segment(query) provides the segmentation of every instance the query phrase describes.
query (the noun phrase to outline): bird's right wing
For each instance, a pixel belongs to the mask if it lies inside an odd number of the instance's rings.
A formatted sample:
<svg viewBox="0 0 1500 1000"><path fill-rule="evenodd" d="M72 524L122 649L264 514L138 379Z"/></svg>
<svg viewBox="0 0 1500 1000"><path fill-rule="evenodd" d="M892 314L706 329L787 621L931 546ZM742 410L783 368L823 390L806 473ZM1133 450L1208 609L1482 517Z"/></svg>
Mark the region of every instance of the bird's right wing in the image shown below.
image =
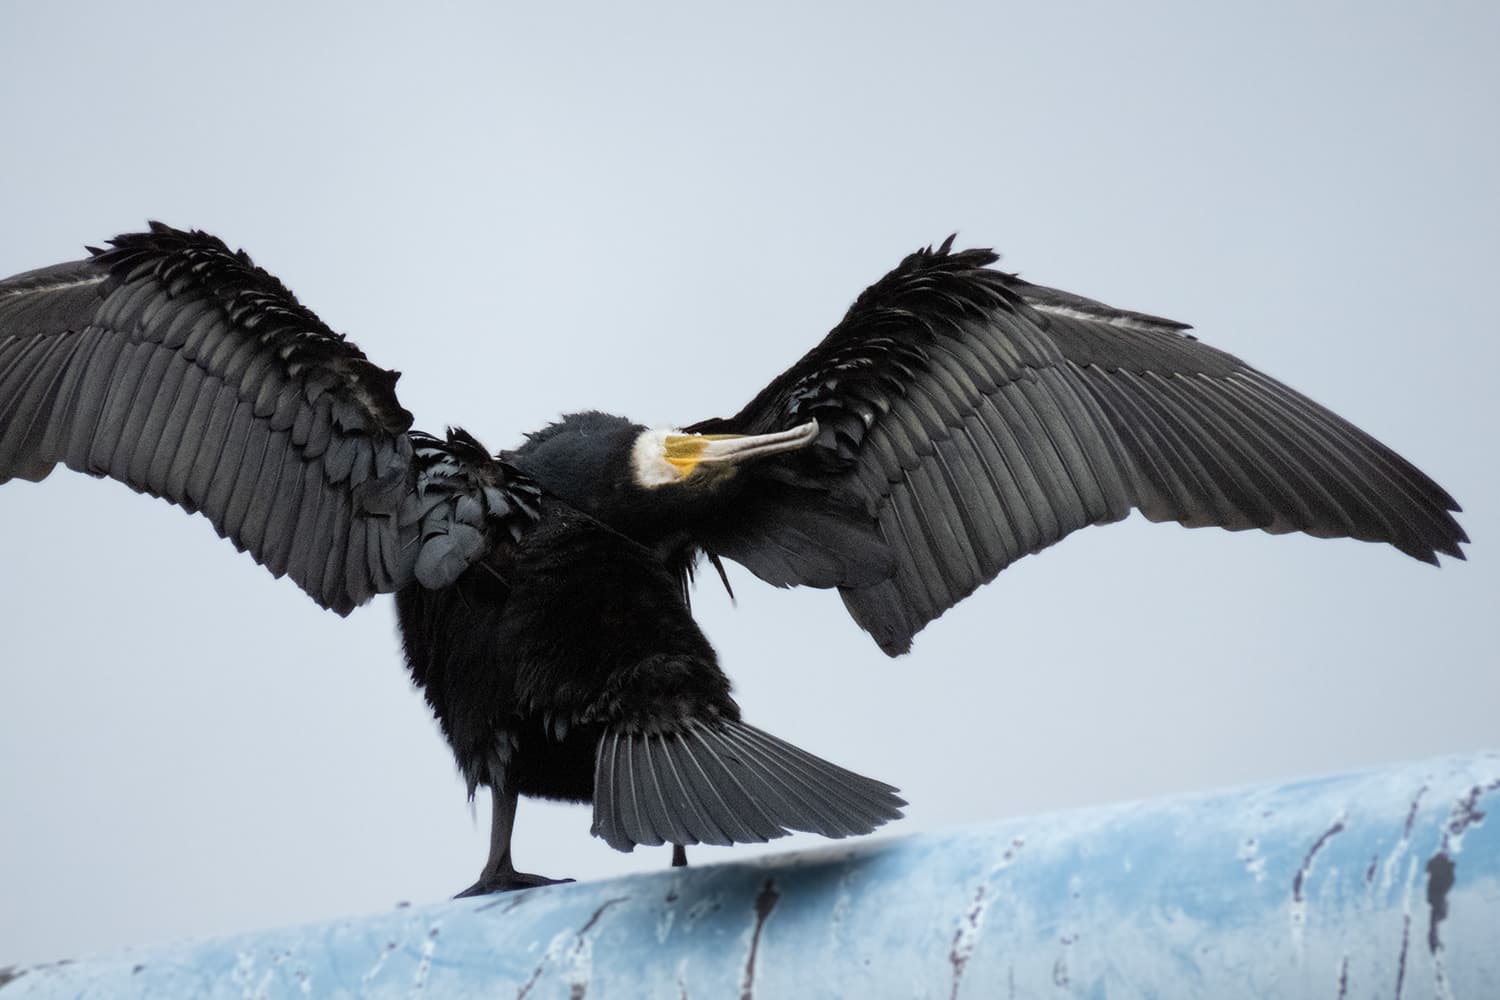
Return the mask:
<svg viewBox="0 0 1500 1000"><path fill-rule="evenodd" d="M424 439L425 458L414 457L409 415L393 391L398 373L379 368L299 302L279 281L211 236L154 224L150 232L121 236L90 259L42 269L0 281L0 478L43 479L59 461L76 471L105 476L208 517L219 532L278 576L287 574L320 605L343 614L377 594L402 586L421 568L431 580L444 580L473 549L472 531L490 531L495 500L507 504L504 469L460 442Z"/></svg>
<svg viewBox="0 0 1500 1000"><path fill-rule="evenodd" d="M703 537L704 548L741 562L771 583L838 587L853 617L892 656L905 651L918 630L1012 563L1088 525L1120 520L1134 507L1153 520L1388 542L1413 557L1436 563L1438 552L1462 559L1455 500L1415 467L1342 418L1234 357L1191 338L1184 325L1038 286L989 267L997 257L985 250L951 251L951 242L918 252L862 294L829 336L731 418L702 421L687 430L702 433L763 434L818 422L813 446L765 459L745 472L738 507ZM892 566L881 579L869 579L884 553Z"/></svg>

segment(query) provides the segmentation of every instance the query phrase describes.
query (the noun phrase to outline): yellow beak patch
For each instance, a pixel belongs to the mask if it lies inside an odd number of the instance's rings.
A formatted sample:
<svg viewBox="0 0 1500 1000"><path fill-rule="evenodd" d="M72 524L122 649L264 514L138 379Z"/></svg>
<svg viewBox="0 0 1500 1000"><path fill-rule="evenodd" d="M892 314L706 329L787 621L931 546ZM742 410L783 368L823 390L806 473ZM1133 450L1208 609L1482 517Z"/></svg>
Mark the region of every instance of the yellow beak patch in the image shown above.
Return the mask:
<svg viewBox="0 0 1500 1000"><path fill-rule="evenodd" d="M700 466L722 466L730 472L741 463L802 448L812 443L818 432L817 422L812 420L790 429L762 434L695 434L647 428L638 437L631 451L635 480L642 487L650 488L681 482L699 471Z"/></svg>
<svg viewBox="0 0 1500 1000"><path fill-rule="evenodd" d="M737 439L744 435L723 434L713 435L683 434L667 434L664 440L663 458L676 469L683 478L688 477L702 460L710 442Z"/></svg>

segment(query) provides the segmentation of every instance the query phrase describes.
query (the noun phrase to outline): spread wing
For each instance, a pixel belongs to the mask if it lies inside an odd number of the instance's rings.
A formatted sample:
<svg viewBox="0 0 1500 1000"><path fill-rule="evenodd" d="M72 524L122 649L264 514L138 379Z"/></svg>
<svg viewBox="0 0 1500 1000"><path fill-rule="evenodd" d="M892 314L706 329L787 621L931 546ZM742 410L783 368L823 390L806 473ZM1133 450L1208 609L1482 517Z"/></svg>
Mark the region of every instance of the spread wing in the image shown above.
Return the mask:
<svg viewBox="0 0 1500 1000"><path fill-rule="evenodd" d="M449 582L498 520L524 515L525 483L518 504L509 471L464 435L443 441L408 436L411 417L394 395L398 373L379 368L298 302L278 280L212 237L153 224L150 232L120 237L88 259L0 280L0 479L41 480L60 462L75 470L110 478L208 517L219 532L278 576L287 574L318 603L341 614L416 577L431 586Z"/></svg>
<svg viewBox="0 0 1500 1000"><path fill-rule="evenodd" d="M762 461L744 490L744 518L704 543L777 584L838 585L852 616L892 656L905 651L918 630L1018 559L1052 544L1081 527L1122 519L1133 507L1152 520L1387 542L1415 558L1434 563L1439 552L1461 559L1466 536L1449 512L1460 510L1452 497L1411 464L1342 418L1246 364L1189 336L1184 325L1034 285L989 267L998 257L987 250L951 251L951 238L940 249L918 251L861 296L826 339L731 418L705 421L689 429L700 432L765 433L817 418L821 433L808 450ZM872 531L879 541L844 546L829 532L817 532L816 571L801 574L781 553L804 544L796 535L821 518ZM884 548L894 568L873 584L865 579Z"/></svg>

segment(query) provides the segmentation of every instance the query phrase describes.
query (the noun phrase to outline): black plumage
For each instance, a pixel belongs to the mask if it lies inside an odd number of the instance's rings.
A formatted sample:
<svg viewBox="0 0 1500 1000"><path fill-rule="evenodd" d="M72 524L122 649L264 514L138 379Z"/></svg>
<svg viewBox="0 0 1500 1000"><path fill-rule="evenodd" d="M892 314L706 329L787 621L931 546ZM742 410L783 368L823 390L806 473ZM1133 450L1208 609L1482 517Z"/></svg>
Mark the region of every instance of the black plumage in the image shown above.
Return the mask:
<svg viewBox="0 0 1500 1000"><path fill-rule="evenodd" d="M202 513L239 548L341 615L381 593L394 593L407 658L472 790L489 786L496 804L490 857L473 892L549 882L514 870L508 847L519 794L594 802L594 832L611 845L759 842L798 829L836 837L865 833L901 813L893 788L834 766L745 723L686 599L698 559L732 558L775 586L838 587L852 616L892 656L905 651L917 631L1014 561L1088 525L1118 520L1135 508L1154 520L1384 541L1421 560L1463 556L1454 500L1409 463L1340 418L1233 357L1195 341L1180 324L1034 285L995 269L990 251L919 250L859 297L828 337L733 416L665 430L598 413L573 414L496 456L460 429L440 438L416 432L395 394L396 373L378 368L248 259L210 236L153 225L81 260L0 281L0 478L43 479L58 462Z"/></svg>
<svg viewBox="0 0 1500 1000"><path fill-rule="evenodd" d="M1408 462L1341 418L1234 357L1195 340L1182 324L1045 288L988 267L998 259L990 250L951 251L951 240L937 250L921 250L861 295L830 335L732 418L705 420L687 429L699 433L754 433L814 418L820 431L814 446L747 470L747 516L711 528L701 542L774 583L826 586L837 567L808 564L805 525L863 512L875 518L879 548L894 558L894 570L871 582L851 563L836 584L853 618L892 656L907 651L916 632L1013 562L1087 525L1117 521L1136 508L1153 521L1388 542L1412 557L1436 564L1438 552L1460 559L1467 537L1450 513L1460 510L1453 498Z"/></svg>

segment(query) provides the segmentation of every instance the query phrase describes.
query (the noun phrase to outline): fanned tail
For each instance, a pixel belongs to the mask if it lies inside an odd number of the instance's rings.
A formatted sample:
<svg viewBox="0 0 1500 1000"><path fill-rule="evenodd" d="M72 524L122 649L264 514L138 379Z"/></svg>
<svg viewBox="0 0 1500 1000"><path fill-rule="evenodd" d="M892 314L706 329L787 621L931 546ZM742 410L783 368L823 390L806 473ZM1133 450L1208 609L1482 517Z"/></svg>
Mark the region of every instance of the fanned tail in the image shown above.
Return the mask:
<svg viewBox="0 0 1500 1000"><path fill-rule="evenodd" d="M720 719L713 722L691 722L679 731L650 733L611 729L600 738L596 759L593 833L618 850L631 851L635 845L761 843L799 830L836 838L864 834L899 816L905 803L891 786L841 768L747 724Z"/></svg>

